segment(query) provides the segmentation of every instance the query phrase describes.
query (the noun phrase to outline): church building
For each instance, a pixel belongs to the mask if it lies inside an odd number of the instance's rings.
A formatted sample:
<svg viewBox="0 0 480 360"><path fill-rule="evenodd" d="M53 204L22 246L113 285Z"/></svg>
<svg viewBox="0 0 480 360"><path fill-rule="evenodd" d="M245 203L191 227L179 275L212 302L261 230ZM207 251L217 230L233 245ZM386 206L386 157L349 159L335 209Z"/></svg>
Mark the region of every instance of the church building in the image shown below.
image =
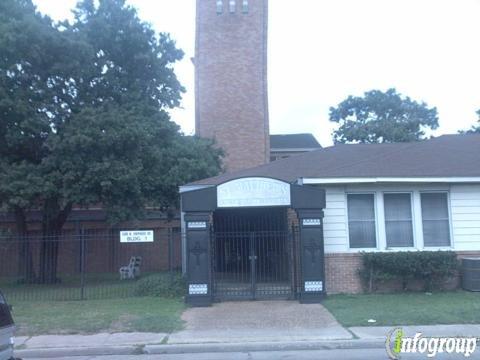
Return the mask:
<svg viewBox="0 0 480 360"><path fill-rule="evenodd" d="M200 306L227 299L296 299L302 302L318 302L330 293L353 293L363 291L358 272L362 265L362 252L380 252L442 250L455 251L459 257L480 255L480 135L448 135L412 143L356 145L338 145L322 148L311 134L269 135L267 80L267 54L268 0L197 0L195 73L196 77L196 131L199 136L213 139L225 151L224 174L181 186L182 227L185 234L183 246L183 269L187 276L188 288L187 302Z"/></svg>

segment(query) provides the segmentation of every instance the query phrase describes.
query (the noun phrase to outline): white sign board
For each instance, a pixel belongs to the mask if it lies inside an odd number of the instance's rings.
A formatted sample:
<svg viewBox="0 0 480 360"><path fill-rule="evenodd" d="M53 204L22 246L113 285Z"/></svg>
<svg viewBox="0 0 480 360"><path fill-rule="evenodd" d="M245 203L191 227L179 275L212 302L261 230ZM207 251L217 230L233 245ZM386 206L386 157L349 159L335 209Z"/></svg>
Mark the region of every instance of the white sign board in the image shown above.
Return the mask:
<svg viewBox="0 0 480 360"><path fill-rule="evenodd" d="M120 231L120 242L123 243L128 243L149 242L153 242L154 240L154 231L152 230L135 230L131 231Z"/></svg>
<svg viewBox="0 0 480 360"><path fill-rule="evenodd" d="M192 295L204 295L208 294L208 285L206 284L190 284L189 287L189 294Z"/></svg>
<svg viewBox="0 0 480 360"><path fill-rule="evenodd" d="M203 229L207 228L207 223L202 221L197 221L193 222L187 222L187 227L190 229Z"/></svg>
<svg viewBox="0 0 480 360"><path fill-rule="evenodd" d="M305 284L305 291L308 292L316 292L323 291L323 282L321 281L306 281Z"/></svg>
<svg viewBox="0 0 480 360"><path fill-rule="evenodd" d="M321 224L321 219L303 219L302 224L305 226L320 226Z"/></svg>
<svg viewBox="0 0 480 360"><path fill-rule="evenodd" d="M230 181L217 186L217 205L219 208L226 207L248 207L271 206L290 206L290 184L275 179L255 177L249 178L242 178Z"/></svg>

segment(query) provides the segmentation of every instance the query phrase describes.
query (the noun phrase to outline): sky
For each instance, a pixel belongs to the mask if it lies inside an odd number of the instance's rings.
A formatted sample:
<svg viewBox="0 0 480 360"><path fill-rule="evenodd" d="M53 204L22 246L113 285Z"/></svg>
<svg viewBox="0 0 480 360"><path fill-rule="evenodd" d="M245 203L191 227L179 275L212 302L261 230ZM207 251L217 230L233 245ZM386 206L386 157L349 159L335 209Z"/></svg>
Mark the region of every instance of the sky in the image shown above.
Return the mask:
<svg viewBox="0 0 480 360"><path fill-rule="evenodd" d="M400 93L438 108L440 126L432 135L447 134L470 128L477 120L476 110L480 108L480 47L478 43L480 32L480 0L269 0L268 70L269 92L270 130L271 134L312 132L323 146L331 145L334 125L328 121L330 107L335 106L350 95L359 96L372 89L386 90L394 86ZM172 111L172 119L179 124L186 134L194 134L194 69L191 60L194 55L195 33L195 0L127 0L138 9L140 18L152 24L156 32L169 32L186 57L174 67L178 77L186 89L181 108ZM76 0L34 0L39 10L57 20L69 19Z"/></svg>

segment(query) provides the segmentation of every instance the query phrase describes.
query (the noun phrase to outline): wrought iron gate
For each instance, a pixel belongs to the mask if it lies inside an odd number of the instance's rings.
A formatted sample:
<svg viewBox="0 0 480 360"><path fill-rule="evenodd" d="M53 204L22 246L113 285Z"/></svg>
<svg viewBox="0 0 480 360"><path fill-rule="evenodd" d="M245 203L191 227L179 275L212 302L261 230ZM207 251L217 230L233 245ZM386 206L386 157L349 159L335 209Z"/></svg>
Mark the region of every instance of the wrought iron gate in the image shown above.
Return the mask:
<svg viewBox="0 0 480 360"><path fill-rule="evenodd" d="M294 252L294 240L293 233L287 229L286 209L251 209L246 211L232 210L222 211L214 215L214 224L212 236L212 280L214 297L218 300L236 299L293 298L295 290L295 276L293 256Z"/></svg>

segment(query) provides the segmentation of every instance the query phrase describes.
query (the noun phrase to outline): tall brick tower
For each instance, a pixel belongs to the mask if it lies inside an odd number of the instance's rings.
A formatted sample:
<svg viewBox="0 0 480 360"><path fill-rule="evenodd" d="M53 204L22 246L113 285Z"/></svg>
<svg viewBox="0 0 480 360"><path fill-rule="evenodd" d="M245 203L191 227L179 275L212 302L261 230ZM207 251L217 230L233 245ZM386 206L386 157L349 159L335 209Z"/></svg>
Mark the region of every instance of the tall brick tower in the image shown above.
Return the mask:
<svg viewBox="0 0 480 360"><path fill-rule="evenodd" d="M263 164L269 161L269 131L267 85L267 40L268 0L196 0L196 52L195 56L196 110L196 134L202 137L215 139L217 143L226 153L224 164L228 172Z"/></svg>

